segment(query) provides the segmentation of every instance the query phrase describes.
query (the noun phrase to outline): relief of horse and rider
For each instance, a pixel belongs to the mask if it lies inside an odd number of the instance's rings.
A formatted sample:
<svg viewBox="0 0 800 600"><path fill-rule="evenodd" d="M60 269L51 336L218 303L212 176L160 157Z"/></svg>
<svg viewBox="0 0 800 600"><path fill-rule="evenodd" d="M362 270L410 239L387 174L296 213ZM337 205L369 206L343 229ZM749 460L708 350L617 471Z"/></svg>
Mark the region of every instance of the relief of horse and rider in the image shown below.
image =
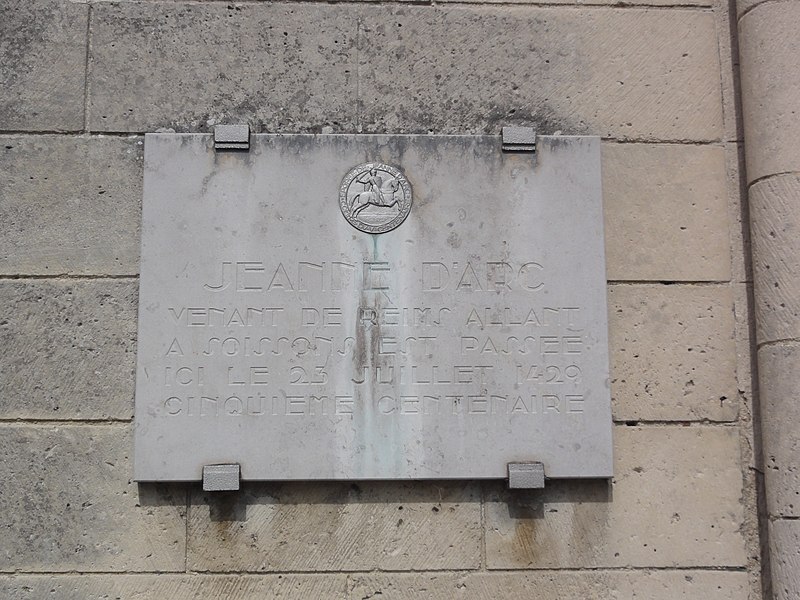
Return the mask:
<svg viewBox="0 0 800 600"><path fill-rule="evenodd" d="M354 179L354 182L364 184L364 191L355 194L351 200L350 207L352 217L357 218L360 213L370 206L385 208L393 207L400 202L397 193L400 189L400 182L393 178L389 178L385 181L377 169L373 167L367 172L363 173Z"/></svg>

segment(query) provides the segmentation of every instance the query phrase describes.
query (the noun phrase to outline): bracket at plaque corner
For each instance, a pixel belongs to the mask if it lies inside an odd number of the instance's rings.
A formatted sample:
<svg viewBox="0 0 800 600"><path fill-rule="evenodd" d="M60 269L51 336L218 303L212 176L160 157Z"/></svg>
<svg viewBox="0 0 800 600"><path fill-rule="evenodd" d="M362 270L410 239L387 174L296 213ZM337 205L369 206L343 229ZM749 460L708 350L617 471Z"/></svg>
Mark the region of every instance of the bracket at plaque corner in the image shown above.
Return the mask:
<svg viewBox="0 0 800 600"><path fill-rule="evenodd" d="M203 491L238 491L240 488L240 464L227 464L205 465L203 468L203 477L202 481L203 487Z"/></svg>
<svg viewBox="0 0 800 600"><path fill-rule="evenodd" d="M502 144L501 148L503 152L526 153L536 154L536 131L531 127L502 127Z"/></svg>
<svg viewBox="0 0 800 600"><path fill-rule="evenodd" d="M214 126L214 147L216 151L243 151L248 152L250 149L250 129L249 124L225 124Z"/></svg>
<svg viewBox="0 0 800 600"><path fill-rule="evenodd" d="M508 463L508 485L509 489L543 489L545 486L545 474L543 462L517 462L515 463Z"/></svg>

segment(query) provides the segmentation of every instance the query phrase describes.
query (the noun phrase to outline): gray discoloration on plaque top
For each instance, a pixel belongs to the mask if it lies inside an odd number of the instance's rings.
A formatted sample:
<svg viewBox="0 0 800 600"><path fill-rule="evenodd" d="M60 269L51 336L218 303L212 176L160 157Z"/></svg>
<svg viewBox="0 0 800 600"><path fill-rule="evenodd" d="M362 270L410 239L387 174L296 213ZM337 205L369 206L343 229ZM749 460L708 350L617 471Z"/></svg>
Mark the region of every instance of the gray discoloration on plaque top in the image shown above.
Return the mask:
<svg viewBox="0 0 800 600"><path fill-rule="evenodd" d="M140 480L200 480L204 464L237 463L243 480L441 478L506 478L508 462L542 462L547 478L611 476L611 430L599 138L539 137L535 165L531 154L502 154L499 136L445 136L255 135L249 153L214 153L211 135L155 134L146 138L136 409L135 477ZM381 235L362 232L346 219L358 194L374 194L356 218L387 205L387 195L406 188L388 182L407 180L410 213Z"/></svg>

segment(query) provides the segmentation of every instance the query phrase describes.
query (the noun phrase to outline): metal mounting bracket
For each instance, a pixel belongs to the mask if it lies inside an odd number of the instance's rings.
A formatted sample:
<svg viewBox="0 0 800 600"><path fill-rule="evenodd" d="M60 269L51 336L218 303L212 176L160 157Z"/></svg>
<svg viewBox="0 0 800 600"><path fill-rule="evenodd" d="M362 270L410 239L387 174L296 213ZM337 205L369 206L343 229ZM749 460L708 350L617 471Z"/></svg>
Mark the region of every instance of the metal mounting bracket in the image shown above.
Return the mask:
<svg viewBox="0 0 800 600"><path fill-rule="evenodd" d="M225 150L250 151L250 131L249 124L232 124L230 125L216 125L214 128L214 147L216 151Z"/></svg>
<svg viewBox="0 0 800 600"><path fill-rule="evenodd" d="M545 486L545 475L543 462L520 462L518 463L508 463L508 483L509 489L543 489Z"/></svg>
<svg viewBox="0 0 800 600"><path fill-rule="evenodd" d="M502 127L502 151L507 152L527 152L536 153L536 131L531 127Z"/></svg>
<svg viewBox="0 0 800 600"><path fill-rule="evenodd" d="M205 465L203 468L203 491L238 491L240 488L240 464L218 464L216 465Z"/></svg>

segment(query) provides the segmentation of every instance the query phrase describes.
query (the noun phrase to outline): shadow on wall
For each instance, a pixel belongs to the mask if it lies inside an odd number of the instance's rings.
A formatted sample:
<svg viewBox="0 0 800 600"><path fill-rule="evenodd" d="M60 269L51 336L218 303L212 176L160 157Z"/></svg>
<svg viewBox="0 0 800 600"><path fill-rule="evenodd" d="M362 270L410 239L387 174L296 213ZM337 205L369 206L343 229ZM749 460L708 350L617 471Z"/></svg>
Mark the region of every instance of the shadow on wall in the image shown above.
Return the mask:
<svg viewBox="0 0 800 600"><path fill-rule="evenodd" d="M185 505L189 497L192 505L207 507L210 520L216 522L243 522L247 520L248 507L256 506L295 507L302 505L360 505L369 504L416 507L427 506L435 513L444 506L473 504L479 506L483 498L506 505L509 518L519 520L544 518L546 512L559 504L610 503L613 496L611 480L548 480L544 490L508 490L505 481L417 481L411 482L389 481L330 482L244 482L238 492L203 492L200 482L181 484L138 483L139 503L144 507Z"/></svg>
<svg viewBox="0 0 800 600"><path fill-rule="evenodd" d="M559 504L610 503L613 498L613 492L611 480L599 479L589 479L585 480L567 480L547 481L545 490L501 490L493 496L498 501L506 503L509 518L518 520L531 519L543 519L546 512L551 511Z"/></svg>
<svg viewBox="0 0 800 600"><path fill-rule="evenodd" d="M505 481L475 481L254 482L244 483L240 492L203 492L199 483L180 485L186 502L186 563L191 570L227 572L232 571L272 572L291 571L454 570L489 568L517 568L521 565L542 565L578 564L582 558L573 556L589 539L598 541L592 547L605 548L601 542L608 533L611 488L607 481L584 480L580 481L549 481L545 490L508 490ZM179 502L180 493L161 495L158 484L139 484L142 502Z"/></svg>

